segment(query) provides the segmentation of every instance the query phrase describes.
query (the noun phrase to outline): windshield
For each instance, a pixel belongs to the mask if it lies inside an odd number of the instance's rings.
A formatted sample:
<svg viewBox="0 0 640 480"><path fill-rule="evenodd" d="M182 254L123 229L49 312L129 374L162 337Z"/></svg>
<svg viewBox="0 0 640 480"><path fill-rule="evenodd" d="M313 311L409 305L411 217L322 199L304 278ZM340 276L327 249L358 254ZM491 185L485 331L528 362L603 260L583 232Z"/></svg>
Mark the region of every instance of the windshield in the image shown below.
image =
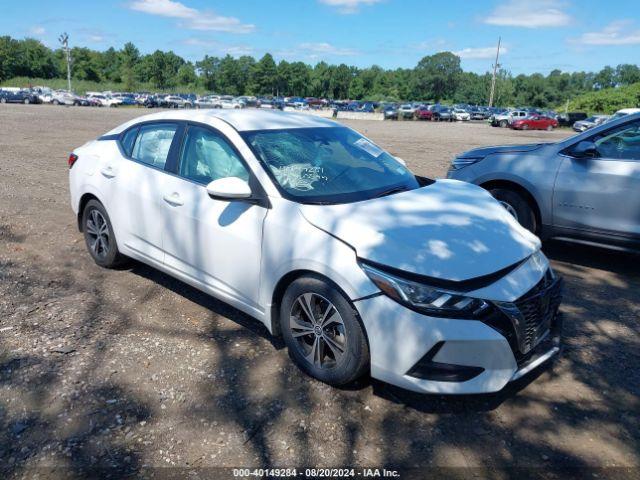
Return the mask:
<svg viewBox="0 0 640 480"><path fill-rule="evenodd" d="M285 197L303 203L346 203L364 200L401 191L419 188L419 183L414 175L391 155L354 131L343 127L319 127L243 132L243 137L267 169Z"/></svg>

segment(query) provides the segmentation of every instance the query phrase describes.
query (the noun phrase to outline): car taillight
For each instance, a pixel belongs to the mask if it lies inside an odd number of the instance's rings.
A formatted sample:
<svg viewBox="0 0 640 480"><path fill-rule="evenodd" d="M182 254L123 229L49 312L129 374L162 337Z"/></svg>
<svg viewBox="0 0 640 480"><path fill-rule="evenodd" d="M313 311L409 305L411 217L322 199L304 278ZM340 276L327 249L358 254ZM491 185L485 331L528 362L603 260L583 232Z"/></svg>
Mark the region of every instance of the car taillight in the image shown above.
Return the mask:
<svg viewBox="0 0 640 480"><path fill-rule="evenodd" d="M78 156L76 155L77 154L71 153L68 158L68 164L69 168L72 168L74 164L78 159Z"/></svg>

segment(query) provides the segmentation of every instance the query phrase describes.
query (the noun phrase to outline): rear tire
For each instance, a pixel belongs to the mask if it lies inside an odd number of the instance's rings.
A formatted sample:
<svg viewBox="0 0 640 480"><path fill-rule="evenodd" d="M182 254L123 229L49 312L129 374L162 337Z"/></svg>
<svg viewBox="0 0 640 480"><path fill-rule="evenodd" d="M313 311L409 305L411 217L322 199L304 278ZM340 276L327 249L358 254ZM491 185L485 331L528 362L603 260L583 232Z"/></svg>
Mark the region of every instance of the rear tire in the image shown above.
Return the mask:
<svg viewBox="0 0 640 480"><path fill-rule="evenodd" d="M499 122L499 126L502 128L506 128L508 126L508 122L506 120L502 120Z"/></svg>
<svg viewBox="0 0 640 480"><path fill-rule="evenodd" d="M325 383L336 386L348 384L365 374L369 365L369 350L363 327L353 306L337 287L317 276L310 275L296 279L287 289L282 299L280 311L280 324L283 337L291 358L303 372Z"/></svg>
<svg viewBox="0 0 640 480"><path fill-rule="evenodd" d="M86 205L83 211L82 218L82 227L87 247L91 256L97 265L106 268L113 268L121 265L126 262L127 258L120 253L118 249L117 243L110 220L105 208L98 200L92 199Z"/></svg>
<svg viewBox="0 0 640 480"><path fill-rule="evenodd" d="M498 188L490 190L491 195L502 204L502 205L523 227L535 234L538 228L536 216L532 207L527 199L521 194L512 190Z"/></svg>

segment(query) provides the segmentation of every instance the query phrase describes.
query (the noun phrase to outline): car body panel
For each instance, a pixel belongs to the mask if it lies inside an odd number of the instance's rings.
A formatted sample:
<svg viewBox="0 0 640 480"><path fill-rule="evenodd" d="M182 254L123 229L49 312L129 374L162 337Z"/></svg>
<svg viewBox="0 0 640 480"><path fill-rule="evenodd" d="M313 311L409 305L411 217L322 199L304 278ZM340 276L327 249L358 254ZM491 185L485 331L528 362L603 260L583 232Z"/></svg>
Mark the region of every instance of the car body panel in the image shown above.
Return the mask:
<svg viewBox="0 0 640 480"><path fill-rule="evenodd" d="M419 189L367 201L350 204L321 206L303 205L301 209L306 218L315 225L350 244L360 257L377 263L424 276L455 281L462 281L492 273L521 261L536 251L540 246L537 238L524 229L483 189L455 181L442 180Z"/></svg>

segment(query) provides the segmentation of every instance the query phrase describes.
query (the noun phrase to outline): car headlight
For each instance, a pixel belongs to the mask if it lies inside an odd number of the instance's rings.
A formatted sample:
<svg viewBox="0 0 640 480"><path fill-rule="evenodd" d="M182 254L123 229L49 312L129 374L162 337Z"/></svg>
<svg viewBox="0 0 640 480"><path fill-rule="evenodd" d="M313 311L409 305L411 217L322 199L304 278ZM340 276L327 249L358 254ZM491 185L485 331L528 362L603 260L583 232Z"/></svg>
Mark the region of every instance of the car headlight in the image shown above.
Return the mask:
<svg viewBox="0 0 640 480"><path fill-rule="evenodd" d="M460 158L456 158L452 161L451 166L451 170L459 170L465 167L476 163L482 160L485 157L464 157Z"/></svg>
<svg viewBox="0 0 640 480"><path fill-rule="evenodd" d="M374 284L386 295L404 306L431 316L455 318L463 318L472 319L481 317L489 311L489 304L484 300L470 297L448 290L431 286L395 276L364 263L360 263L361 267Z"/></svg>

